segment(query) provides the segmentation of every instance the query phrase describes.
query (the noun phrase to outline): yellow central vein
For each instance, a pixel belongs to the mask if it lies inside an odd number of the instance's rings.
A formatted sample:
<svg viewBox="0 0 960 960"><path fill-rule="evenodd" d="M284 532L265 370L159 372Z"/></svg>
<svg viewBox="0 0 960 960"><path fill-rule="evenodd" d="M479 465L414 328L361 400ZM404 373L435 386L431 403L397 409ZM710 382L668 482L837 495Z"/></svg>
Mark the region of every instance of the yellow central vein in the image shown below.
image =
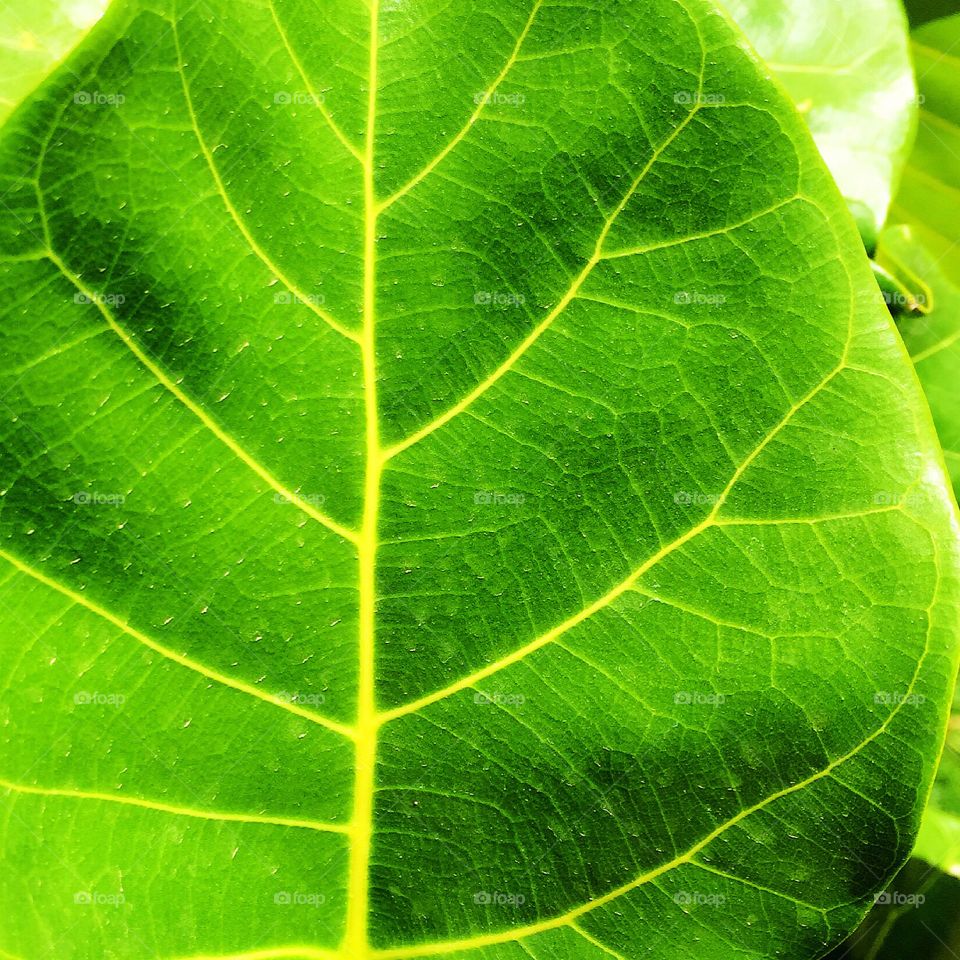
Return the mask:
<svg viewBox="0 0 960 960"><path fill-rule="evenodd" d="M5 560L21 572L31 577L112 624L118 629L160 655L215 682L252 696L258 699L325 727L347 738L354 738L353 729L312 711L274 696L243 681L220 673L168 648L147 636L105 608L31 566L6 550L0 549L0 559Z"/></svg>
<svg viewBox="0 0 960 960"><path fill-rule="evenodd" d="M209 820L303 828L322 832L347 833L347 825L328 823L302 818L286 818L263 815L216 811L185 807L128 795L62 788L50 788L18 784L0 777L0 788L17 793L38 796L99 801L147 809L167 814Z"/></svg>
<svg viewBox="0 0 960 960"><path fill-rule="evenodd" d="M221 442L241 461L278 493L306 514L339 536L352 543L357 543L357 534L327 516L284 485L253 457L198 404L183 391L153 359L149 357L122 325L116 320L99 295L85 284L78 275L72 272L55 252L47 251L47 257L59 270L99 311L111 329L145 368Z"/></svg>
<svg viewBox="0 0 960 960"><path fill-rule="evenodd" d="M379 40L379 0L372 0L370 8L370 40L365 154L363 164L364 197L363 316L361 343L365 406L365 432L366 466L362 523L358 546L359 601L358 630L358 690L356 723L356 761L348 872L348 900L343 952L354 960L361 960L369 953L369 876L373 823L373 804L378 727L375 688L375 639L376 571L380 491L384 460L380 440L377 383L376 336L376 253L378 214L375 184L375 154Z"/></svg>
<svg viewBox="0 0 960 960"><path fill-rule="evenodd" d="M700 109L699 101L685 118L653 152L617 206L604 222L592 253L584 266L555 306L498 367L459 401L435 419L385 451L385 460L393 458L440 428L464 411L499 381L540 338L578 295L581 288L596 267L604 259L603 246L615 223L651 169L670 145L690 123Z"/></svg>
<svg viewBox="0 0 960 960"><path fill-rule="evenodd" d="M250 231L230 197L213 154L202 134L190 87L187 81L176 13L170 21L176 48L179 74L189 117L195 136L225 208L251 250L260 261L305 305L335 331L351 341L360 342L357 334L341 324L325 310L318 306L314 298L303 292L293 280L288 277L280 267L261 246Z"/></svg>
<svg viewBox="0 0 960 960"><path fill-rule="evenodd" d="M739 465L709 513L701 522L661 548L604 595L545 633L503 657L445 687L393 709L381 712L377 717L381 725L414 712L469 688L504 669L521 661L534 652L549 644L612 603L633 587L642 576L668 556L706 530L717 525L726 499L749 467L800 410L831 382L846 367L846 349L840 363L803 397L794 403L779 422L773 427Z"/></svg>

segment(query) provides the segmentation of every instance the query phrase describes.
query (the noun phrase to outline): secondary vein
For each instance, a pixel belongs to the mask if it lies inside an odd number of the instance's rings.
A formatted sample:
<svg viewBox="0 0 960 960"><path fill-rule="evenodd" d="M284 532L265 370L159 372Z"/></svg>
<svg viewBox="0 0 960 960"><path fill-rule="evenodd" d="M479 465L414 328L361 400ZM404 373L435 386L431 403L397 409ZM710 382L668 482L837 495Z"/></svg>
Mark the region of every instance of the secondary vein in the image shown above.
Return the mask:
<svg viewBox="0 0 960 960"><path fill-rule="evenodd" d="M230 677L174 651L146 635L119 617L82 594L68 587L5 550L0 549L0 557L20 571L107 621L121 631L162 656L213 681L247 694L272 705L309 720L347 738L353 738L354 730L320 714L286 701L236 678Z"/></svg>
<svg viewBox="0 0 960 960"><path fill-rule="evenodd" d="M413 189L435 169L456 147L468 134L517 61L521 49L532 27L544 0L535 0L528 18L519 36L515 45L503 67L464 125L439 153L405 184L379 205L378 212L382 212Z"/></svg>
<svg viewBox="0 0 960 960"><path fill-rule="evenodd" d="M563 914L525 926L453 941L441 941L374 951L374 960L406 960L417 957L438 956L516 941L551 930L569 926L579 918L615 901L634 890L687 863L730 829L749 817L779 800L805 789L826 777L858 755L870 744L887 731L915 688L929 653L933 626L933 612L937 606L943 579L936 537L931 537L937 573L935 588L927 611L928 623L924 649L918 660L905 696L873 731L847 751L804 779L776 791L749 807L745 808L718 825L688 849L671 860L651 869L603 895L573 908Z"/></svg>
<svg viewBox="0 0 960 960"><path fill-rule="evenodd" d="M388 460L398 455L436 431L463 412L507 374L577 297L582 287L598 264L604 259L604 244L618 218L626 207L649 172L663 153L689 124L700 109L698 102L687 116L653 152L650 158L640 171L613 212L605 220L598 237L592 254L558 302L498 367L459 401L434 419L385 451L385 456Z"/></svg>
<svg viewBox="0 0 960 960"><path fill-rule="evenodd" d="M47 252L47 257L57 268L98 310L110 328L144 367L218 439L239 459L279 494L306 514L342 538L352 543L357 543L357 534L326 515L284 485L233 438L156 363L117 320L105 304L104 299L78 277L53 250Z"/></svg>
<svg viewBox="0 0 960 960"><path fill-rule="evenodd" d="M633 587L645 573L675 551L718 523L725 501L747 469L799 411L827 386L846 366L846 348L839 364L803 397L793 404L781 419L743 460L735 471L710 512L701 522L661 548L605 594L545 633L501 658L446 686L420 698L379 714L379 722L383 724L412 713L466 689L511 665L518 663L536 651L552 642L608 606Z"/></svg>
<svg viewBox="0 0 960 960"><path fill-rule="evenodd" d="M229 195L212 152L202 135L185 69L176 14L169 22L172 26L177 55L177 65L189 117L195 136L225 208L254 255L306 306L325 322L328 326L344 337L355 342L359 342L358 335L340 323L331 315L315 303L313 298L301 290L293 280L289 278L260 245L247 226Z"/></svg>
<svg viewBox="0 0 960 960"><path fill-rule="evenodd" d="M68 788L50 788L19 784L0 777L0 788L20 794L70 799L98 801L136 807L167 814L207 820L303 828L322 832L347 833L347 825L317 821L303 818L289 818L224 811L216 811L184 807L134 796Z"/></svg>

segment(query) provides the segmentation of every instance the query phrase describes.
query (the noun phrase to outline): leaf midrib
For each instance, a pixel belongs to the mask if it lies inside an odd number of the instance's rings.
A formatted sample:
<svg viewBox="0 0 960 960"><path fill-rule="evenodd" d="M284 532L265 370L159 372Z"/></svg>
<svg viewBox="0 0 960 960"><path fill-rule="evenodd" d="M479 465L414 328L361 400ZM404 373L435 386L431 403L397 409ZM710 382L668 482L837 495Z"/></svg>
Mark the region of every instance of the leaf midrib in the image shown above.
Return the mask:
<svg viewBox="0 0 960 960"><path fill-rule="evenodd" d="M369 956L370 886L370 858L373 830L375 775L378 733L375 672L376 574L381 483L384 463L380 439L377 379L376 334L376 249L379 212L376 194L375 153L379 47L379 0L370 0L370 21L366 136L363 163L364 216L363 283L363 313L360 343L363 369L366 462L361 530L357 545L358 581L358 684L355 732L355 761L354 800L349 847L346 925L342 949L347 955L359 958Z"/></svg>

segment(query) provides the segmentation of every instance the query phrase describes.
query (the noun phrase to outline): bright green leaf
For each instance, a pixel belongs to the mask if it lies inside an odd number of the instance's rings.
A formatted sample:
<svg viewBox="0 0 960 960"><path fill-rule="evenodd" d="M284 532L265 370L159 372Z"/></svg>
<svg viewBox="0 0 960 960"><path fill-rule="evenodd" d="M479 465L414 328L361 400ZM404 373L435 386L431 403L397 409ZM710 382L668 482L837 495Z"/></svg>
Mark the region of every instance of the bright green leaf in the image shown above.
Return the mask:
<svg viewBox="0 0 960 960"><path fill-rule="evenodd" d="M29 3L6 2L0 8L0 122L33 89L68 52L103 13L107 0L29 0Z"/></svg>
<svg viewBox="0 0 960 960"><path fill-rule="evenodd" d="M867 244L871 248L882 225L913 140L916 111L916 94L908 47L907 23L900 0L860 0L839 4L832 0L730 0L725 4L792 97L810 127L819 148L853 212Z"/></svg>
<svg viewBox="0 0 960 960"><path fill-rule="evenodd" d="M794 108L767 83L727 22L701 0L607 4L463 2L306 3L133 0L114 8L71 62L0 137L0 269L4 309L2 541L3 855L0 949L23 960L194 957L511 960L810 958L845 935L908 853L935 762L957 659L958 554L946 480L927 412L841 200Z"/></svg>

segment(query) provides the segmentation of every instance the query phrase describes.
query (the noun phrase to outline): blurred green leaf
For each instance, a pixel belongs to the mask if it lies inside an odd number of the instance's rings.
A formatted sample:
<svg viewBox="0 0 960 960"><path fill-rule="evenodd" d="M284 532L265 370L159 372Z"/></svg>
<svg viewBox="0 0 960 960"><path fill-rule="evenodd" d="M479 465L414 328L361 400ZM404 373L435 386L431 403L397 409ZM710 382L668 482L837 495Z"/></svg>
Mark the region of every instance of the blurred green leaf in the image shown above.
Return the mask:
<svg viewBox="0 0 960 960"><path fill-rule="evenodd" d="M30 2L0 3L0 121L4 120L16 106L70 51L100 17L109 0L30 0Z"/></svg>
<svg viewBox="0 0 960 960"><path fill-rule="evenodd" d="M900 190L891 211L890 223L906 223L912 226L916 237L936 258L937 262L954 283L960 286L960 128L960 14L928 25L914 33L913 49L922 106L916 145L905 170Z"/></svg>
<svg viewBox="0 0 960 960"><path fill-rule="evenodd" d="M957 384L960 379L960 248L957 237L960 220L960 62L953 53L960 48L960 15L917 29L912 40L922 107L916 147L906 167L901 189L891 211L891 220L898 224L883 230L877 261L899 278L921 278L932 294L924 315L908 314L900 319L900 329L930 404L956 491L960 489L960 405L957 398ZM956 702L939 770L924 817L910 868L902 873L900 885L920 889L922 877L925 901L917 907L881 905L874 909L840 956L866 960L896 960L907 955L930 960L954 960L960 947L960 877L960 711Z"/></svg>
<svg viewBox="0 0 960 960"><path fill-rule="evenodd" d="M933 253L919 240L917 228L905 224L883 230L877 254L879 264L897 277L919 280L930 293L919 294L928 300L922 305L927 312L908 313L900 317L899 327L929 402L955 490L960 490L960 402L957 395L957 386L960 381L960 289L944 268L944 260Z"/></svg>
<svg viewBox="0 0 960 960"><path fill-rule="evenodd" d="M949 16L957 12L958 6L957 0L905 0L905 5L911 26L918 27L932 20Z"/></svg>
<svg viewBox="0 0 960 960"><path fill-rule="evenodd" d="M956 960L960 949L960 880L943 873L914 858L878 898L878 902L858 929L845 943L829 954L827 960Z"/></svg>

